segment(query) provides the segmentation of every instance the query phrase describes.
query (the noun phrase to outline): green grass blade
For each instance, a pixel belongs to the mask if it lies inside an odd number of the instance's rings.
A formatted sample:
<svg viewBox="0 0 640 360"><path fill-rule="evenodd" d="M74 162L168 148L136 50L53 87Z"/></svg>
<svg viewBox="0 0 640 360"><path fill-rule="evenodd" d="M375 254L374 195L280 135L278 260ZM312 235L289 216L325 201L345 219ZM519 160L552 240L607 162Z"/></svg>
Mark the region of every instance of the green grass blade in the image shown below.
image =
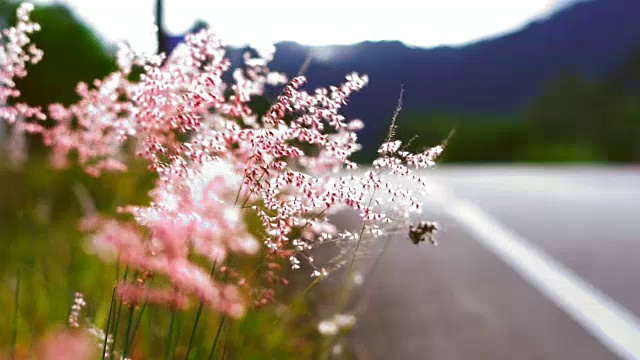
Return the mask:
<svg viewBox="0 0 640 360"><path fill-rule="evenodd" d="M108 316L107 323L105 329L105 337L103 347L102 355L101 360L105 360L109 334L110 327L113 310L115 307L115 299L116 291L115 286L113 290L112 289L112 294L110 306Z"/></svg>
<svg viewBox="0 0 640 360"><path fill-rule="evenodd" d="M133 318L135 310L134 306L130 304L129 311L129 315L127 321L123 350L122 358L126 359L130 344L130 336L133 323Z"/></svg>
<svg viewBox="0 0 640 360"><path fill-rule="evenodd" d="M167 337L167 344L166 346L164 360L168 360L171 352L171 348L173 332L174 328L175 318L175 311L174 309L171 313L171 317Z"/></svg>
<svg viewBox="0 0 640 360"><path fill-rule="evenodd" d="M19 305L19 301L21 282L21 270L22 269L18 268L16 286L14 298L14 305L15 303L14 314L12 324L12 330L11 343L12 359L16 359L16 349L17 341L18 325Z"/></svg>
<svg viewBox="0 0 640 360"><path fill-rule="evenodd" d="M226 317L225 315L222 315L217 330L211 349L209 356L209 360L213 359L213 355L214 355L218 340L223 326L225 321Z"/></svg>
<svg viewBox="0 0 640 360"><path fill-rule="evenodd" d="M111 352L111 358L113 358L117 344L118 333L120 321L120 316L122 311L122 307L123 305L122 301L118 301L118 309L115 316L115 319L113 331L113 342ZM123 281L126 281L128 274L129 269L126 266L125 271L123 277Z"/></svg>
<svg viewBox="0 0 640 360"><path fill-rule="evenodd" d="M133 326L130 337L129 336L128 344L132 343L135 337L135 335L139 326L143 315L146 309L147 305L147 303L145 303L141 308L138 317Z"/></svg>

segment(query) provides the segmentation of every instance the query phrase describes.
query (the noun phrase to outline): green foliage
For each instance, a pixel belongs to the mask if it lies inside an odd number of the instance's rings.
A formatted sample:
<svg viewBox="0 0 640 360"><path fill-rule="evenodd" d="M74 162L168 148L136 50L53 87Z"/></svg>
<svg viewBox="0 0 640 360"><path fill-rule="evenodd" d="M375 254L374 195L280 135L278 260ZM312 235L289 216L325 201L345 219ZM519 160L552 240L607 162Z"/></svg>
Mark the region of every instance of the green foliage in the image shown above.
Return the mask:
<svg viewBox="0 0 640 360"><path fill-rule="evenodd" d="M78 229L79 220L84 212L74 191L79 185L86 189L93 199L97 208L105 211L114 210L116 202L127 201L138 203L144 200L146 190L136 191L143 187L149 187L151 179L144 180L138 176L139 172L126 177L114 177L97 180L82 174L80 170L52 171L42 159L33 158L23 170L0 169L0 196L3 200L0 204L0 280L0 306L4 309L15 309L13 295L17 280L17 274L21 272L21 291L17 327L18 344L31 344L54 326L65 326L74 292L81 290L85 291L89 305L88 311L100 316L103 301L109 299L113 280L113 265L105 264L99 258L86 254L84 237ZM0 316L0 329L10 329L13 321L11 311L1 311ZM0 349L6 349L9 345L8 332L0 331Z"/></svg>
<svg viewBox="0 0 640 360"><path fill-rule="evenodd" d="M521 147L526 140L526 130L511 117L500 116L446 113L424 114L414 114L398 120L397 137L405 142L417 136L417 138L411 143L432 146L439 144L453 132L441 159L445 162L459 162L486 161L501 162L516 161L520 159L522 151ZM413 145L409 148L420 150Z"/></svg>
<svg viewBox="0 0 640 360"><path fill-rule="evenodd" d="M45 54L41 62L34 66L29 67L29 76L17 82L17 87L22 93L21 99L32 105L43 106L57 102L65 104L70 104L76 101L78 97L75 93L76 84L80 81L90 83L95 79L100 79L116 69L114 58L108 53L100 39L66 7L62 5L39 6L32 12L32 19L41 25L42 30L33 35L33 41ZM8 24L15 23L15 4L9 5L5 3L0 8Z"/></svg>
<svg viewBox="0 0 640 360"><path fill-rule="evenodd" d="M527 152L523 154L525 159L528 161L537 162L568 162L572 163L585 162L602 162L607 160L601 153L597 153L595 149L591 146L587 146L578 144L546 144L544 145L534 144L527 147Z"/></svg>
<svg viewBox="0 0 640 360"><path fill-rule="evenodd" d="M543 147L555 148L545 152L550 154L564 146L572 155L584 160L600 160L616 162L634 162L640 160L639 146L640 140L640 98L624 86L622 82L616 80L618 72L614 73L601 81L588 80L576 74L567 74L552 84L548 88L531 107L525 116L529 129L529 140L534 150L530 152L541 156ZM640 61L639 57L630 60L631 62Z"/></svg>
<svg viewBox="0 0 640 360"><path fill-rule="evenodd" d="M519 113L511 115L449 113L434 113L401 115L398 124L398 138L407 141L417 135L419 143L435 145L441 142L452 129L456 133L450 140L442 158L444 162L618 162L636 162L640 161L640 53L634 54L621 66L599 80L588 79L578 74L566 73L548 85L528 108Z"/></svg>
<svg viewBox="0 0 640 360"><path fill-rule="evenodd" d="M0 238L0 275L3 281L0 303L3 308L14 308L9 295L13 293L15 274L22 272L23 295L20 300L20 339L29 342L41 335L53 324L65 324L74 292L82 289L86 291L89 302L98 308L102 300L110 296L110 287L104 284L113 284L113 266L104 264L97 258L86 253L84 237L77 227L84 211L74 190L86 189L98 209L113 213L119 201L139 203L145 199L146 190L150 185L152 179L139 176L140 172L134 170L132 175L125 177L106 177L100 181L82 174L78 168L59 172L50 170L42 160L36 159L28 163L24 170L14 171L4 168L0 172L0 196L7 201L1 201ZM12 322L3 311L0 315L0 326L5 329ZM7 345L4 338L0 335L0 349ZM31 335L26 339L22 338L27 334Z"/></svg>
<svg viewBox="0 0 640 360"><path fill-rule="evenodd" d="M126 174L107 174L100 178L87 177L78 167L62 171L51 170L43 159L32 157L23 170L12 170L5 167L0 168L0 214L0 307L9 310L0 312L0 338L0 358L4 351L11 348L12 328L16 329L19 354L24 354L47 332L57 328L65 327L75 291L84 292L87 306L83 311L97 327L104 328L107 322L113 286L116 279L116 264L103 262L99 257L87 253L87 237L77 228L84 213L80 192L86 190L98 211L114 215L117 207L124 204L141 204L148 201L146 194L154 180L142 164L137 164ZM280 303L250 312L240 321L226 321L216 351L218 359L224 350L229 358L258 359L310 358L314 348L313 338L316 334L313 327L301 328L301 324L311 324L309 302L295 297L298 287L294 286L290 292L279 292ZM141 315L141 308L133 309L132 322L140 322L128 352L135 359L162 358L167 345L167 332L171 316L166 307L148 305ZM218 313L205 309L201 316L190 355L192 359L206 358L211 348L220 318ZM180 312L174 352L177 359L185 357L197 309L196 305L188 311ZM130 308L123 305L119 321L118 350L123 348ZM21 283L17 321L14 321L15 291L19 272Z"/></svg>
<svg viewBox="0 0 640 360"><path fill-rule="evenodd" d="M0 293L0 322L0 353L0 358L12 351L15 332L18 357L25 358L27 353L47 332L66 326L75 291L84 292L87 306L83 311L97 327L104 329L108 319L113 287L116 279L116 264L107 263L87 252L87 236L79 230L79 224L86 211L83 207L81 193L86 193L100 213L115 214L117 207L129 204L142 204L148 201L147 193L155 180L142 163L134 164L127 173L107 173L98 179L88 176L76 167L61 171L52 170L44 157L33 152L23 169L15 170L10 168L5 158L0 160ZM37 6L31 17L43 27L33 40L45 53L41 63L29 67L29 77L17 82L24 102L42 106L56 102L70 104L76 101L75 86L81 81L90 83L116 70L114 59L97 37L63 5ZM216 353L218 359L224 350L230 359L237 355L247 359L309 357L313 348L309 340L316 332L293 330L309 312L305 301L296 301L294 306L284 307L284 311L274 311L279 305L251 312L240 321L226 321ZM166 336L171 317L168 309L149 305L144 309L134 309L129 322L130 308L123 306L119 323L118 350L124 346L127 326L132 334L135 324L140 321L128 352L134 359L162 358L167 344ZM192 359L207 358L219 323L219 314L205 309L201 316L190 355ZM178 338L174 351L177 358L184 358L196 315L195 308L181 314L174 333ZM8 25L14 22L17 3L0 0L0 14ZM267 104L264 99L255 99L255 105L263 111ZM20 291L17 305L14 296L19 279ZM280 294L281 300L287 305L289 294Z"/></svg>

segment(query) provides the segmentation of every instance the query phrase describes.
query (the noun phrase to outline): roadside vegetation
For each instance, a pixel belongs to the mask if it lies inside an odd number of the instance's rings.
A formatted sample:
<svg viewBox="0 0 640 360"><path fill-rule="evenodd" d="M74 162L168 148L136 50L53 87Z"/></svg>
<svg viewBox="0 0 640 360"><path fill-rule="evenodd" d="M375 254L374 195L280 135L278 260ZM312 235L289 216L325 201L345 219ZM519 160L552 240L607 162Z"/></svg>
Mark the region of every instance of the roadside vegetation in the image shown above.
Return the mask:
<svg viewBox="0 0 640 360"><path fill-rule="evenodd" d="M119 45L114 61L89 32L59 5L38 10L26 2L16 8L15 26L3 31L0 61L0 116L5 132L2 140L0 276L2 280L0 298L0 357L55 359L200 359L327 358L349 356L343 339L356 322L350 298L365 281L356 266L361 256L374 256L384 236L403 232L406 241L432 243L438 225L417 219L426 193L424 170L433 166L443 150L442 145L411 152L396 136L396 121L403 95L375 161L363 170L349 158L360 149L357 133L364 125L361 121L345 119L339 112L351 94L365 88L369 77L351 72L338 86L305 90L305 76L290 78L268 70L274 49L256 49L245 53L241 64L234 69L219 38L207 28L190 35L170 54L139 54L125 44ZM329 217L347 209L360 215L356 230L335 228ZM69 40L74 57L53 46ZM280 94L272 99L264 95L267 87L279 88ZM320 291L317 285L332 276L338 281ZM41 48L36 39L50 30L59 33L40 37L48 45ZM40 64L40 79L26 80ZM407 179L396 183L385 179L390 176ZM73 93L64 88L73 83ZM233 79L222 77L232 71Z"/></svg>

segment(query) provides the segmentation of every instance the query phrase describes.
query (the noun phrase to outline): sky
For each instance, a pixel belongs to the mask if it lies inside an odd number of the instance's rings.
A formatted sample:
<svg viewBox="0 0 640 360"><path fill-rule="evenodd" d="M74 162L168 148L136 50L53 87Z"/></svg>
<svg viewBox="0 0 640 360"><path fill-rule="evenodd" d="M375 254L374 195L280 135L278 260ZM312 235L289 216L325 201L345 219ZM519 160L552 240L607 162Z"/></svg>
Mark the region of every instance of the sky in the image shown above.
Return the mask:
<svg viewBox="0 0 640 360"><path fill-rule="evenodd" d="M272 0L268 1L248 0L165 0L165 25L168 32L178 34L185 32L198 18L207 21L220 35L225 43L233 45L249 44L258 46L285 40L295 41L307 45L349 44L367 40L399 40L410 46L431 47L441 45L458 45L512 31L534 20L547 16L560 7L580 0L394 0L390 2L376 2L369 0ZM153 52L156 46L153 22L155 0L42 0L35 3L61 2L68 5L101 36L111 42L127 40L138 50Z"/></svg>

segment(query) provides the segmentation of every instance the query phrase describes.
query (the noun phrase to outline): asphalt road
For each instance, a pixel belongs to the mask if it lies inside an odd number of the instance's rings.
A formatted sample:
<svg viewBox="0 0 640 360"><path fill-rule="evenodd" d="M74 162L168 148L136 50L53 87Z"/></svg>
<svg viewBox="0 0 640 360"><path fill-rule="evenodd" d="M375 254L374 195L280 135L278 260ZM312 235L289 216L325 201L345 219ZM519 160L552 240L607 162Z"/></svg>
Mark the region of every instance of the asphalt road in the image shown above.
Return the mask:
<svg viewBox="0 0 640 360"><path fill-rule="evenodd" d="M412 244L404 234L395 235L370 280L369 297L349 340L361 359L635 359L640 357L640 334L638 330L640 305L640 168L580 167L470 167L443 167L429 171L434 194L426 199L428 206L425 218L438 220L442 227L437 248Z"/></svg>

